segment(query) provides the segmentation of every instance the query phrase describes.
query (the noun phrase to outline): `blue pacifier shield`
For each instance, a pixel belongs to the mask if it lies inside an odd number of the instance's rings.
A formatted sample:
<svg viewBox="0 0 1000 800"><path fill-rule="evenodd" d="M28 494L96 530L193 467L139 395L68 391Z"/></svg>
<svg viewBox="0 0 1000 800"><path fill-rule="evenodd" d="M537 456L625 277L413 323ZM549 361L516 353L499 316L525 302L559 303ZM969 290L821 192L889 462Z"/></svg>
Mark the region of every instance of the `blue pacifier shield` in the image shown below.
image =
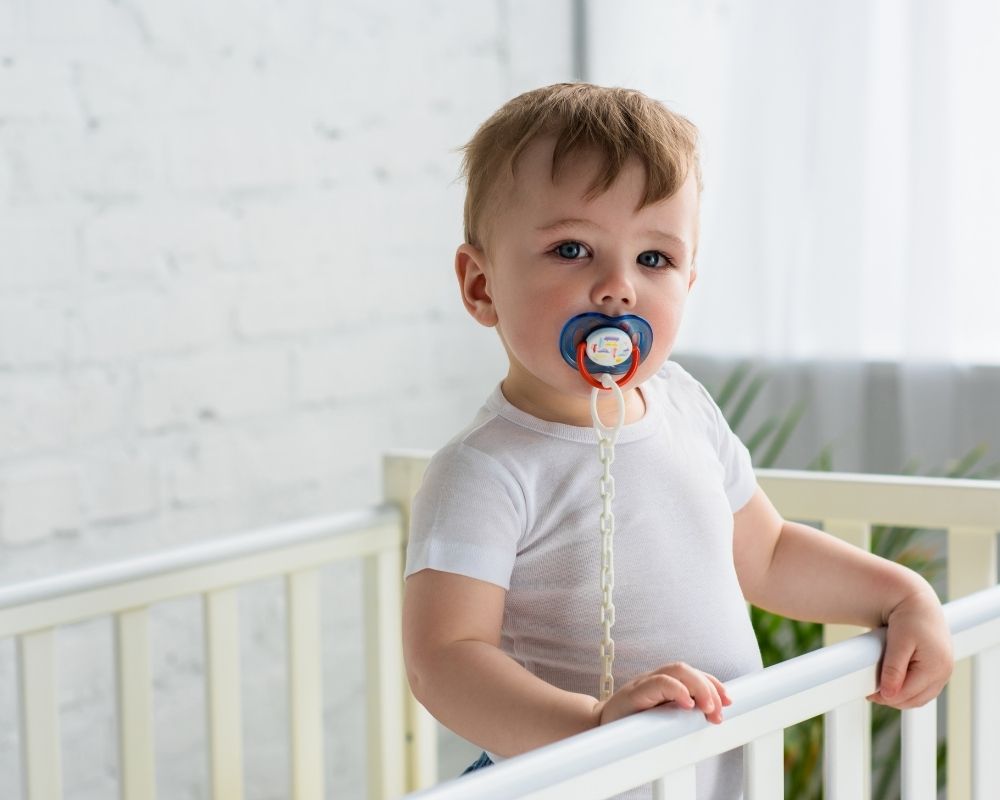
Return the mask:
<svg viewBox="0 0 1000 800"><path fill-rule="evenodd" d="M651 348L653 337L651 326L645 319L636 315L626 315L614 317L595 312L589 312L572 317L565 325L560 335L559 348L564 359L571 368L577 369L577 358L576 354L579 343L586 340L595 332L605 328L614 328L625 332L633 342L639 346L640 361L645 360ZM630 357L618 363L599 363L588 356L584 359L588 371L594 374L607 373L617 375L626 373L630 366ZM617 361L620 359L602 357L600 361L609 362Z"/></svg>

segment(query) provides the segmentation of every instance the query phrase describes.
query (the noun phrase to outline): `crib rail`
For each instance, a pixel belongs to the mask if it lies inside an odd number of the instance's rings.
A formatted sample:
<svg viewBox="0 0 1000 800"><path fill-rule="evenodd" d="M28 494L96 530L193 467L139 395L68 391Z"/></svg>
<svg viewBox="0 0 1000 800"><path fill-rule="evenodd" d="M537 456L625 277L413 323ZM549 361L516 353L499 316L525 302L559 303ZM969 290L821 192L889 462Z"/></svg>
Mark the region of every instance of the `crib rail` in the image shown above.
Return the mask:
<svg viewBox="0 0 1000 800"><path fill-rule="evenodd" d="M243 797L239 651L238 586L259 580L284 575L287 602L292 795L297 798L323 797L322 705L318 571L325 565L344 559L363 558L365 566L366 662L369 732L369 791L372 797L395 797L405 792L404 711L400 634L401 516L397 507L386 505L369 510L338 514L259 530L227 539L0 589L0 637L16 636L20 697L21 745L25 794L31 800L61 797L59 716L56 704L58 679L54 647L56 627L107 615L114 616L122 798L155 798L148 609L154 603L191 595L202 596L204 613L210 784L214 798Z"/></svg>
<svg viewBox="0 0 1000 800"><path fill-rule="evenodd" d="M870 549L873 524L944 530L946 535L948 599L955 600L997 584L997 534L1000 529L1000 481L990 481L757 469L758 482L785 518L809 522L863 549ZM824 764L841 766L824 770L825 797L864 800L870 797L871 729L870 705L862 698L825 713ZM959 662L948 686L947 722L948 750L948 800L967 800L973 796L972 739L986 736L973 720L973 672L991 664L997 677L996 654ZM428 714L407 694L411 749L411 787L430 787L437 779L432 760L436 730ZM386 457L387 474L393 475L391 498L408 514L409 503L429 460L430 452L395 452ZM935 796L934 781L935 758L905 761L903 779L912 797ZM906 736L933 739L934 709L929 705L904 716ZM825 625L824 643L833 645L864 633L865 629L842 625ZM748 743L751 753L781 753L780 735L769 739ZM986 698L993 690L984 679L977 690ZM415 770L413 760L422 765Z"/></svg>
<svg viewBox="0 0 1000 800"><path fill-rule="evenodd" d="M384 506L281 525L213 542L0 589L0 637L14 636L17 643L23 783L29 800L62 796L55 632L57 627L108 615L114 619L122 798L155 797L148 609L152 604L186 596L201 596L204 612L210 782L214 798L243 797L238 648L238 586L282 575L287 595L292 797L323 797L319 569L335 560L360 558L364 560L369 796L381 800L437 782L436 723L404 688L400 629L402 550L411 502L431 455L427 452L393 452L384 460ZM616 767L597 755L616 752L604 738L613 726L586 734L583 746L572 740L545 749L488 770L491 782L523 767L526 776L546 772L568 781L585 767L597 769L578 795L619 783L622 768L657 780L675 766L673 777L660 781L658 792L691 786L695 756L744 744L751 791L780 793L781 729L797 720L826 711L826 788L828 798L867 798L870 749L869 706L862 698L873 690L880 647L877 632L836 644L860 630L827 625L828 648L730 684L739 697L722 726L695 730L696 716L656 711L625 720L615 731L624 730L637 749L624 749ZM996 584L996 533L1000 526L1000 482L972 481L759 470L758 480L786 518L812 522L866 549L872 523L942 528L948 532L950 599L956 599ZM974 750L1000 752L999 726L988 727L986 713L971 714L970 708L997 710L1000 689L995 592L948 605L958 653L967 655L948 687L949 799L1000 797L995 759L969 757ZM934 797L933 706L904 714L904 789L910 797ZM465 777L461 797L484 784L475 776ZM528 793L548 792L547 784L529 783ZM801 693L779 697L796 680ZM968 622L982 613L994 621ZM458 789L442 784L443 798Z"/></svg>
<svg viewBox="0 0 1000 800"><path fill-rule="evenodd" d="M870 532L873 524L940 529L946 533L948 599L954 600L997 584L997 533L1000 528L1000 482L936 478L760 470L757 480L786 519L819 520L824 530L864 549L870 549ZM972 796L972 660L959 662L948 686L947 749L948 800L964 800ZM864 702L855 708L862 733L860 756L865 764L870 762L870 706ZM848 626L826 625L824 640L829 645L860 633L865 629ZM824 737L825 758L832 758L831 748L847 746L837 735ZM834 732L844 729L836 714L826 722ZM832 773L824 773L824 784L829 794ZM866 770L862 797L870 797ZM924 763L925 771L934 769L934 760Z"/></svg>
<svg viewBox="0 0 1000 800"><path fill-rule="evenodd" d="M413 795L414 800L455 800L473 797L483 800L572 798L596 800L651 782L655 799L695 800L694 763L743 745L746 800L783 798L782 729L824 712L840 713L849 723L866 696L876 690L877 666L885 640L883 628L799 657L726 683L733 701L722 724L714 727L702 715L676 709L654 709L606 725ZM975 766L974 800L1000 797L1000 772L995 755L1000 751L1000 738L989 721L1000 712L1000 586L947 604L944 611L952 632L956 659L973 658L977 689L973 762ZM903 799L936 798L936 747L934 701L921 708L903 712ZM856 749L837 751L835 763L827 766L834 779L828 783L828 800L856 800L862 796L867 766Z"/></svg>

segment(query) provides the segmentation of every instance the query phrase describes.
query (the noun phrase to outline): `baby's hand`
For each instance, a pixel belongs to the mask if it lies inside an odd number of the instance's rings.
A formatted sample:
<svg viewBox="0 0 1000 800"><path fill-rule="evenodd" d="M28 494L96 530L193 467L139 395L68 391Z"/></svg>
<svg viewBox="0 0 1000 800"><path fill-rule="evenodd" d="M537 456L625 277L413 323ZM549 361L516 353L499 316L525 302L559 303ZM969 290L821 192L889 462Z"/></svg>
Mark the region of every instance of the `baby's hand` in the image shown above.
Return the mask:
<svg viewBox="0 0 1000 800"><path fill-rule="evenodd" d="M722 682L713 676L681 662L673 662L650 672L638 676L617 690L611 697L595 705L595 713L598 717L598 724L604 724L656 706L673 702L680 708L701 710L709 721L718 724L722 722L722 708L732 703Z"/></svg>
<svg viewBox="0 0 1000 800"><path fill-rule="evenodd" d="M879 690L866 698L873 702L899 709L917 708L938 696L952 674L954 662L950 632L938 599L931 591L913 593L899 603L888 616L885 650L882 661Z"/></svg>

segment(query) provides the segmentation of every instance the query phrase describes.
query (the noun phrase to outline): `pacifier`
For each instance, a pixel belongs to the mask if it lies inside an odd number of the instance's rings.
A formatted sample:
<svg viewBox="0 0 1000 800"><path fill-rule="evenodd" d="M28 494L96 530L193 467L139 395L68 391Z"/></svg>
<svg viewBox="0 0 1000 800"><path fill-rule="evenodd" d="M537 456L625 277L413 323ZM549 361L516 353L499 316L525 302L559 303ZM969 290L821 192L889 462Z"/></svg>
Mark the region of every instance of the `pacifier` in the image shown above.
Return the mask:
<svg viewBox="0 0 1000 800"><path fill-rule="evenodd" d="M560 351L565 361L579 373L593 388L608 389L593 377L593 373L606 373L625 376L616 382L620 387L632 378L640 363L649 353L652 343L652 328L646 320L636 315L626 315L614 317L595 312L589 312L572 317L565 325L560 335Z"/></svg>
<svg viewBox="0 0 1000 800"><path fill-rule="evenodd" d="M614 643L610 632L615 620L615 607L613 602L614 572L613 545L615 525L612 503L615 493L614 479L610 472L616 440L624 424L626 415L624 394L621 387L633 377L640 363L650 353L653 337L652 328L646 320L636 315L609 316L594 311L574 316L564 325L559 338L559 347L564 360L591 385L591 416L598 439L598 451L603 471L599 485L602 506L599 529L601 536L601 611L602 641L600 646L601 676L598 699L605 701L614 694ZM617 405L617 423L609 427L602 424L598 411L599 389L610 390ZM615 380L611 376L623 373L625 377ZM593 373L599 374L601 381L596 380Z"/></svg>

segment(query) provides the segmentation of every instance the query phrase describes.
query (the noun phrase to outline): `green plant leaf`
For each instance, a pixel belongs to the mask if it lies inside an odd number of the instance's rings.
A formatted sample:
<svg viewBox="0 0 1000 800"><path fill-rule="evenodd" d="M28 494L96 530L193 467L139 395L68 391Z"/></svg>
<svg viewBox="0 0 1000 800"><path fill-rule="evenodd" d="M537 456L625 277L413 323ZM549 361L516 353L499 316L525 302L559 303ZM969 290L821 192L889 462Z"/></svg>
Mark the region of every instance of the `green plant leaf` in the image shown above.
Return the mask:
<svg viewBox="0 0 1000 800"><path fill-rule="evenodd" d="M777 418L773 417L766 420L745 443L752 456L763 441L777 426L778 422Z"/></svg>
<svg viewBox="0 0 1000 800"><path fill-rule="evenodd" d="M974 473L970 473L967 477L974 479L979 479L986 480L1000 477L1000 462L996 462Z"/></svg>
<svg viewBox="0 0 1000 800"><path fill-rule="evenodd" d="M900 472L904 475L915 475L920 465L920 461L916 459L911 459L905 463Z"/></svg>
<svg viewBox="0 0 1000 800"><path fill-rule="evenodd" d="M751 362L744 362L737 365L730 374L716 397L716 402L720 409L724 411L729 402L744 379L751 369Z"/></svg>
<svg viewBox="0 0 1000 800"><path fill-rule="evenodd" d="M971 450L956 463L951 469L947 471L947 477L958 478L965 476L972 468L977 463L983 458L987 450L987 444L981 443Z"/></svg>
<svg viewBox="0 0 1000 800"><path fill-rule="evenodd" d="M739 426L768 379L767 375L759 375L754 377L737 404L732 414L731 418L728 418L730 427L734 429Z"/></svg>
<svg viewBox="0 0 1000 800"><path fill-rule="evenodd" d="M833 462L832 443L828 443L814 459L804 468L808 471L823 471L827 472L834 471Z"/></svg>
<svg viewBox="0 0 1000 800"><path fill-rule="evenodd" d="M801 400L788 412L763 459L763 466L770 466L776 461L791 434L805 412L807 404L805 400Z"/></svg>

